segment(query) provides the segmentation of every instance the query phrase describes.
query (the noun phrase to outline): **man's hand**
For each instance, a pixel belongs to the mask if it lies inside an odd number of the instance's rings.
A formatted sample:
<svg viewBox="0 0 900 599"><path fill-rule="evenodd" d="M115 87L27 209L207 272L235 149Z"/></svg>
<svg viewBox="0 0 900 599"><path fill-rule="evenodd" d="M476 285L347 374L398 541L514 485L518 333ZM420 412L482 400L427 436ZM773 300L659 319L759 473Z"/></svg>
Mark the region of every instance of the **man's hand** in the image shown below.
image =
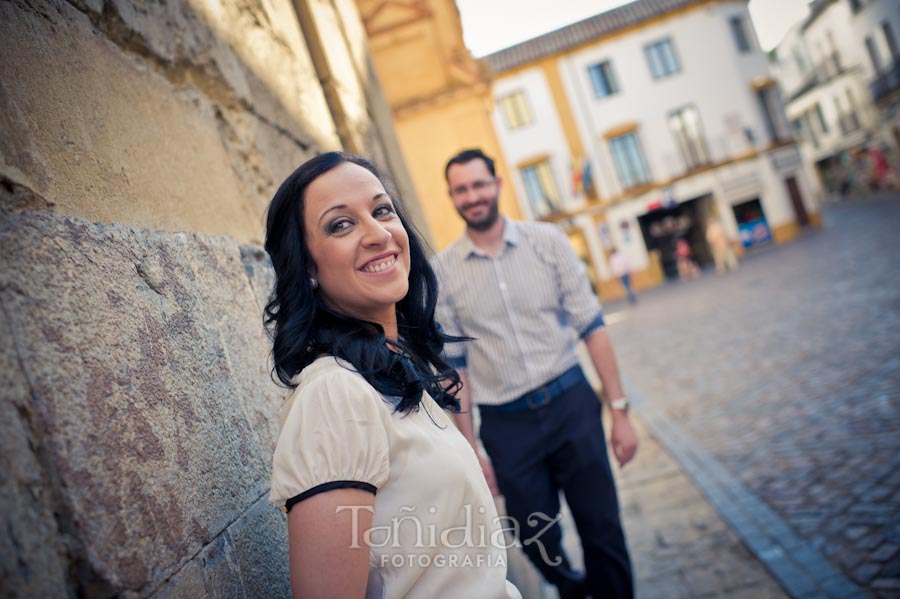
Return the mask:
<svg viewBox="0 0 900 599"><path fill-rule="evenodd" d="M479 462L483 473L493 497L500 495L496 480L495 474L490 460L479 452L477 452Z"/></svg>
<svg viewBox="0 0 900 599"><path fill-rule="evenodd" d="M637 451L638 443L637 437L626 411L622 410L612 410L612 417L611 442L614 454L620 466L623 467L633 458Z"/></svg>

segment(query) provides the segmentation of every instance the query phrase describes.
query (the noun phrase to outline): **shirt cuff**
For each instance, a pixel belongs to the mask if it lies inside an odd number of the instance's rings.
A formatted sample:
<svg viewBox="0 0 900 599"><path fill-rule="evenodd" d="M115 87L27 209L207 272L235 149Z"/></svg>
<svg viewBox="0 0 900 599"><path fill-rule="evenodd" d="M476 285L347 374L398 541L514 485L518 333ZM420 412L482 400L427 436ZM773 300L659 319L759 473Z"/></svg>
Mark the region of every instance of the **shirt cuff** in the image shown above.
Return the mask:
<svg viewBox="0 0 900 599"><path fill-rule="evenodd" d="M587 338L590 334L599 329L605 327L605 322L602 313L601 313L596 316L596 318L587 325L581 332L579 338L583 339Z"/></svg>

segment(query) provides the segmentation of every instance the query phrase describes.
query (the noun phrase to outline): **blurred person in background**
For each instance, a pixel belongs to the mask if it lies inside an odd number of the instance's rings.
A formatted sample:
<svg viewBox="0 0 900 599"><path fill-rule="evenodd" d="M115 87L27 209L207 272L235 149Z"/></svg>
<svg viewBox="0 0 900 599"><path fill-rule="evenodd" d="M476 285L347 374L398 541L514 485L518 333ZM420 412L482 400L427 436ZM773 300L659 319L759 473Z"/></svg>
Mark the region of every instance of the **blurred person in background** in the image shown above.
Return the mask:
<svg viewBox="0 0 900 599"><path fill-rule="evenodd" d="M726 269L730 271L735 271L738 267L738 263L734 251L722 225L715 217L710 217L707 224L705 235L713 255L716 271L719 274L724 273Z"/></svg>
<svg viewBox="0 0 900 599"><path fill-rule="evenodd" d="M621 281L623 288L625 289L628 301L633 304L637 301L636 295L631 285L631 266L627 256L615 246L609 260L610 266L612 274Z"/></svg>
<svg viewBox="0 0 900 599"><path fill-rule="evenodd" d="M477 403L481 418L480 438L490 459L480 457L486 479L504 496L508 515L517 523L523 550L549 583L556 585L562 598L631 598L634 592L630 560L620 519L615 484L608 459L602 420L602 405L581 370L575 350L574 332L583 340L600 377L611 413L611 446L621 467L633 458L638 447L612 346L604 326L601 306L591 290L583 266L562 230L550 223L512 221L500 215L498 201L503 181L496 174L493 160L477 148L461 152L449 160L444 170L451 202L467 226L463 236L433 259L439 279L438 320L447 334L470 337L471 341L446 347L447 360L457 368L464 385L458 395L462 407L456 422L472 447L478 452L471 407ZM583 548L586 574L574 571L562 547L559 494L562 490L571 510Z"/></svg>
<svg viewBox="0 0 900 599"><path fill-rule="evenodd" d="M700 275L700 270L693 258L693 253L689 243L685 238L677 238L675 254L676 252L678 274L680 279L684 280L690 278L698 278Z"/></svg>

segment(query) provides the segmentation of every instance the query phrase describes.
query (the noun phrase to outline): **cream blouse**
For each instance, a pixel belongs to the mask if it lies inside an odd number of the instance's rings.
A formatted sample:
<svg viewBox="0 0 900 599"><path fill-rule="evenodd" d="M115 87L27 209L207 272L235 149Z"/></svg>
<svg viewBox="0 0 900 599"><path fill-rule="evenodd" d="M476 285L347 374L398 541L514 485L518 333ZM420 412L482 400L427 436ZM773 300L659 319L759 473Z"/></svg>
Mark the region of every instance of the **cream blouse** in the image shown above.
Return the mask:
<svg viewBox="0 0 900 599"><path fill-rule="evenodd" d="M425 393L418 411L400 413L348 364L333 357L321 357L299 373L299 385L281 408L281 430L274 454L270 501L281 508L288 508L314 494L341 487L363 488L375 493L367 598L480 599L520 599L520 593L506 579L507 569L505 543L501 527L510 528L509 524L500 521L475 453L444 411Z"/></svg>

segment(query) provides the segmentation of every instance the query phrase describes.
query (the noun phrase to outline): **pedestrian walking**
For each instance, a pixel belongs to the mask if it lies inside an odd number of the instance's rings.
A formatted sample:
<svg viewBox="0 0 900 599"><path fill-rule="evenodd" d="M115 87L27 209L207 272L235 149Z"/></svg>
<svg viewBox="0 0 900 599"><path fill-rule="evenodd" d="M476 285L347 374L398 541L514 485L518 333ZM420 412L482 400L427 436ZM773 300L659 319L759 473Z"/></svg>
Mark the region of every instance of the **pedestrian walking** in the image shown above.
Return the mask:
<svg viewBox="0 0 900 599"><path fill-rule="evenodd" d="M725 270L734 271L738 269L738 263L734 251L722 225L715 217L710 217L707 223L706 232L706 238L712 252L717 273L722 274Z"/></svg>
<svg viewBox="0 0 900 599"><path fill-rule="evenodd" d="M443 344L452 340L434 323L437 283L420 241L385 188L375 166L360 158L332 151L305 162L279 188L268 210L266 244L276 275L275 290L264 311L274 338L274 369L283 384L294 389L281 411L281 430L274 453L270 500L287 512L291 580L294 597L475 597L520 599L518 591L506 579L506 553L496 509L475 453L444 412L458 410L459 377L440 355ZM459 535L475 541L460 544Z"/></svg>
<svg viewBox="0 0 900 599"><path fill-rule="evenodd" d="M885 144L880 147L872 146L869 150L869 159L871 164L870 175L870 189L874 191L881 191L893 189L897 188L897 176L892 168L888 157L890 150Z"/></svg>
<svg viewBox="0 0 900 599"><path fill-rule="evenodd" d="M679 238L676 243L676 250L677 268L680 279L697 278L700 276L700 270L693 258L693 253L687 240L683 238Z"/></svg>
<svg viewBox="0 0 900 599"><path fill-rule="evenodd" d="M633 304L637 301L636 295L631 284L631 265L627 256L620 250L616 247L614 247L609 259L612 275L619 279L626 293L628 301Z"/></svg>
<svg viewBox="0 0 900 599"><path fill-rule="evenodd" d="M611 442L615 458L622 467L634 457L638 444L629 416L612 345L605 330L600 304L591 290L583 266L560 228L548 223L517 222L500 215L498 201L503 186L491 158L475 148L452 156L444 169L451 201L466 224L465 234L434 259L439 280L438 319L447 334L471 336L475 340L446 347L448 361L457 367L464 385L459 394L461 409L456 422L473 448L477 448L471 406L477 404L481 417L480 438L490 459L480 456L485 476L504 496L508 514L517 524L525 553L549 582L556 585L562 597L633 597L632 573L602 426L602 406L579 366L572 336L573 329L584 342L601 379L612 415ZM566 495L582 544L587 575L574 571L561 545L559 490Z"/></svg>

